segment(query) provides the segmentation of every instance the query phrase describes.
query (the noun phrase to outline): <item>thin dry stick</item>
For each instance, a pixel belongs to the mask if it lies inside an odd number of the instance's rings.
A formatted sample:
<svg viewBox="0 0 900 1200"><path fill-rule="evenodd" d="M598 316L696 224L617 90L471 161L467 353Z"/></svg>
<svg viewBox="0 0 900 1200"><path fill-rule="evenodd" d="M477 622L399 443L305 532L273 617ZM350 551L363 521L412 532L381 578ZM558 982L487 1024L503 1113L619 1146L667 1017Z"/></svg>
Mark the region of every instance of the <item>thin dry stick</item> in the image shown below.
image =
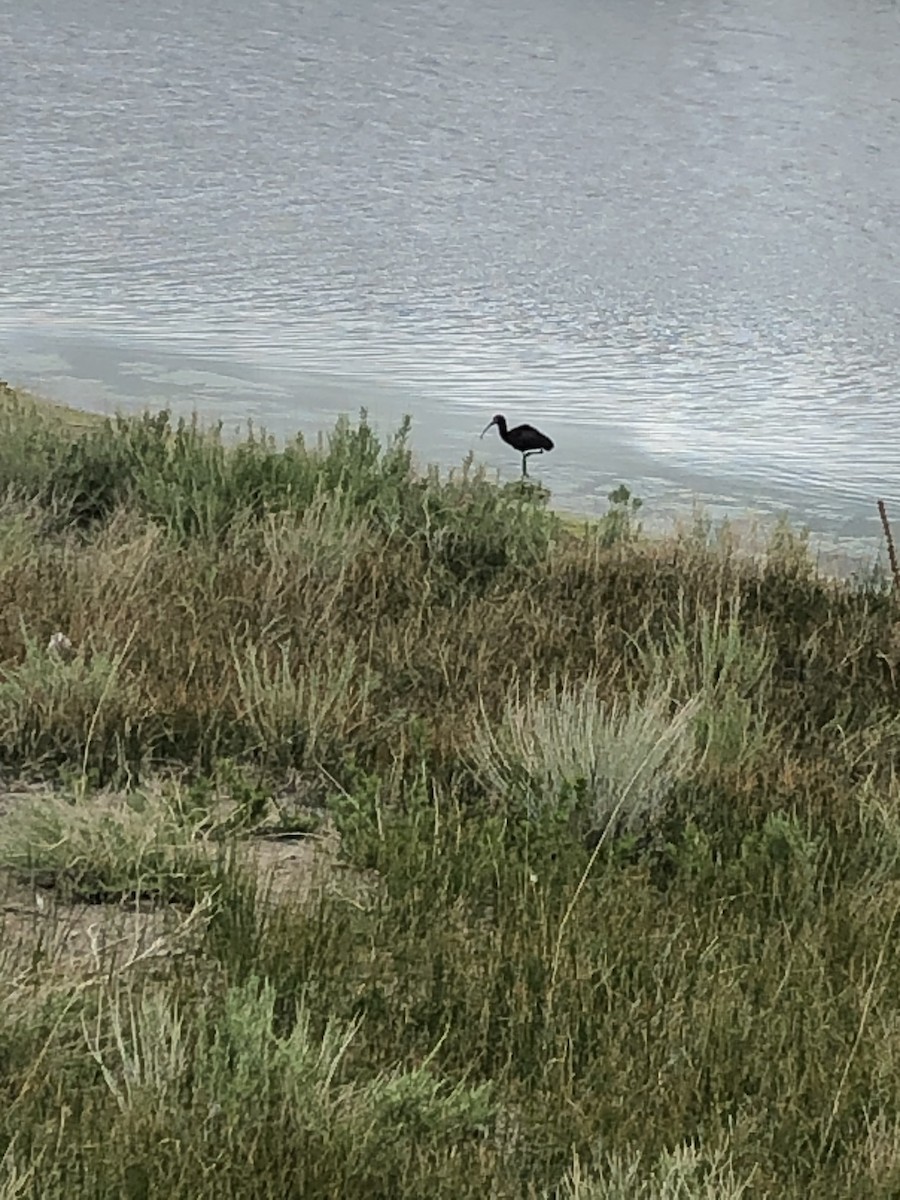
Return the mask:
<svg viewBox="0 0 900 1200"><path fill-rule="evenodd" d="M889 558L895 589L900 591L900 567L898 563L896 551L884 501L880 499L876 502L885 534Z"/></svg>

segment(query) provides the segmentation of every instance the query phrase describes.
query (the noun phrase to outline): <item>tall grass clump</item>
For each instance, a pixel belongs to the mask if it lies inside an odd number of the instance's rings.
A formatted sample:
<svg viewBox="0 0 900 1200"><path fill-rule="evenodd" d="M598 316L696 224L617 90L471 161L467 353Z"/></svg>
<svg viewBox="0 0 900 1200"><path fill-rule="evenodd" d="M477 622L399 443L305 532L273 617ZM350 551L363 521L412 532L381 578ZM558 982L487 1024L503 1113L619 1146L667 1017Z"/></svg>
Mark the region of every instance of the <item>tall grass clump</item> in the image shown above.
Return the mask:
<svg viewBox="0 0 900 1200"><path fill-rule="evenodd" d="M250 643L241 650L233 649L239 701L243 708L242 719L252 731L260 748L270 747L276 755L279 749L297 766L309 765L327 757L328 747L324 740L337 738L342 744L352 737L354 728L365 721L367 699L371 687L365 662L360 662L355 648L351 645L317 657L317 661L298 666L290 644L283 643L271 649Z"/></svg>
<svg viewBox="0 0 900 1200"><path fill-rule="evenodd" d="M701 762L722 767L741 763L751 764L766 753L774 657L774 649L765 631L749 630L742 617L740 593L716 594L709 606L691 606L682 592L660 631L645 630L637 636L643 671L651 677L665 678L676 696L697 698L696 728Z"/></svg>
<svg viewBox="0 0 900 1200"><path fill-rule="evenodd" d="M252 978L230 988L205 1017L187 1024L187 1015L158 991L145 988L138 996L118 988L103 996L92 1027L85 1023L87 1045L120 1112L127 1117L152 1115L176 1129L182 1120L214 1113L217 1137L239 1137L258 1126L260 1116L298 1141L345 1157L364 1172L367 1160L384 1152L383 1138L391 1136L398 1119L415 1127L416 1135L463 1133L489 1124L493 1117L490 1087L448 1087L426 1066L409 1071L393 1070L356 1083L344 1066L358 1033L358 1023L327 1022L317 1034L308 1006L300 999L286 1017L276 1012L277 993L271 983Z"/></svg>
<svg viewBox="0 0 900 1200"><path fill-rule="evenodd" d="M172 425L164 414L105 422L75 440L60 431L47 451L42 480L8 463L6 485L17 499L6 527L20 570L7 578L11 603L0 620L0 668L6 680L6 744L14 764L86 755L104 775L175 755L208 765L215 756L253 753L268 761L302 767L325 756L332 770L357 734L372 743L364 718L373 680L394 688L406 664L378 662L398 633L457 610L461 594L476 595L546 559L556 530L555 519L527 496L497 489L467 470L453 480L413 471L405 426L384 445L363 418L356 428L344 419L313 449L298 438L281 448L257 434L234 446L194 424ZM78 661L62 672L44 661L32 643L61 629L78 649ZM361 703L337 704L338 694L358 694ZM66 720L60 724L59 698L65 698Z"/></svg>
<svg viewBox="0 0 900 1200"><path fill-rule="evenodd" d="M205 430L196 421L172 423L167 411L158 414L107 420L75 439L41 425L29 430L37 453L12 456L0 463L0 487L41 503L56 528L89 527L105 521L123 505L144 514L181 539L218 537L244 516L262 517L276 511L303 512L325 496L339 497L344 510L364 515L382 532L418 536L458 574L474 571L473 548L487 549L489 558L503 557L503 539L491 541L484 520L518 511L535 532L549 524L530 521L522 499L466 475L457 487L447 488L434 474L421 478L414 473L408 442L409 420L384 445L369 425L364 411L356 428L342 417L331 434L309 449L300 435L279 449L273 438L252 431L237 445L225 444L220 426Z"/></svg>
<svg viewBox="0 0 900 1200"><path fill-rule="evenodd" d="M723 1153L705 1154L695 1146L684 1145L671 1152L664 1152L654 1164L646 1165L639 1156L629 1159L614 1154L592 1170L584 1168L577 1159L564 1182L553 1194L554 1200L738 1200L749 1195L755 1171L751 1170L739 1178Z"/></svg>
<svg viewBox="0 0 900 1200"><path fill-rule="evenodd" d="M473 757L480 777L497 802L518 801L530 815L576 800L583 806L592 828L602 832L612 820L622 832L637 833L651 824L690 758L691 720L697 704L689 702L673 711L668 693L660 690L645 696L602 698L602 686L594 676L579 685L556 682L542 695L532 686L524 695L512 694L496 727L484 716L473 743Z"/></svg>

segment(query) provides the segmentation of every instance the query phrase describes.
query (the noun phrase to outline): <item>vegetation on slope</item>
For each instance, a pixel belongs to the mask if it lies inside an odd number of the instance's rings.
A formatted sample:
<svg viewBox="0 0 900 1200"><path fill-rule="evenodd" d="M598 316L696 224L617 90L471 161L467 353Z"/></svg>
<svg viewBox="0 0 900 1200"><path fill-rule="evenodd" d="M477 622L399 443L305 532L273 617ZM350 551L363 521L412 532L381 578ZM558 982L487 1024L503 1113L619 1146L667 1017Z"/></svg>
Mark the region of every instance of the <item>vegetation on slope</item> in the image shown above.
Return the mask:
<svg viewBox="0 0 900 1200"><path fill-rule="evenodd" d="M498 487L466 467L448 478L413 472L404 429L383 445L366 423L341 422L317 447L252 438L236 446L164 415L102 423L75 438L17 409L0 416L0 750L8 792L0 822L0 856L11 897L39 897L39 904L10 903L0 943L0 1197L533 1197L581 1200L765 1197L895 1197L900 1189L900 823L897 600L877 579L842 584L817 577L801 542L783 530L757 562L705 527L655 543L641 538L627 494L604 521L574 536L529 486ZM282 835L334 825L344 865L309 896L299 885L262 886L242 847L259 828ZM91 952L79 957L55 934L78 900L92 904ZM118 900L132 923L108 954L97 950L99 914ZM145 945L132 932L148 907L162 922ZM71 640L70 653L47 649L56 631Z"/></svg>

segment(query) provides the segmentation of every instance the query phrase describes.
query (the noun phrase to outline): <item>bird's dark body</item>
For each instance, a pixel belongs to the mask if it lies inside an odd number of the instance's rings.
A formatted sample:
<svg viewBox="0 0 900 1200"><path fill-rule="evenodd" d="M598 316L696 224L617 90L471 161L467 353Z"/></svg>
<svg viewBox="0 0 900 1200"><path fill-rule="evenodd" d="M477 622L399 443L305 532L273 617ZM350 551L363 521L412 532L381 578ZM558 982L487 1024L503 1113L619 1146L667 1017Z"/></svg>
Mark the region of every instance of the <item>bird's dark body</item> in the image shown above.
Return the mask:
<svg viewBox="0 0 900 1200"><path fill-rule="evenodd" d="M533 454L553 451L554 445L552 440L531 425L523 424L509 429L505 417L501 414L496 414L482 433L482 438L487 430L496 425L501 439L522 454L522 462L523 476L527 474L527 457Z"/></svg>

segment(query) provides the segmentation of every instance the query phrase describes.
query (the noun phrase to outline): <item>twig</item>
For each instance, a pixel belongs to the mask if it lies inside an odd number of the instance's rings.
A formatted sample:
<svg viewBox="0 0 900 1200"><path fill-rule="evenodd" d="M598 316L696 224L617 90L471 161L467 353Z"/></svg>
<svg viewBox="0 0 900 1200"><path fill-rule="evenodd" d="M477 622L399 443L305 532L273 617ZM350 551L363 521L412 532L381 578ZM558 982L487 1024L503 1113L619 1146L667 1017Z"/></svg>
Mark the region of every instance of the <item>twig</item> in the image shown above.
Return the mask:
<svg viewBox="0 0 900 1200"><path fill-rule="evenodd" d="M900 567L898 563L896 551L884 501L879 499L877 504L886 539L889 559L895 590L900 591Z"/></svg>

